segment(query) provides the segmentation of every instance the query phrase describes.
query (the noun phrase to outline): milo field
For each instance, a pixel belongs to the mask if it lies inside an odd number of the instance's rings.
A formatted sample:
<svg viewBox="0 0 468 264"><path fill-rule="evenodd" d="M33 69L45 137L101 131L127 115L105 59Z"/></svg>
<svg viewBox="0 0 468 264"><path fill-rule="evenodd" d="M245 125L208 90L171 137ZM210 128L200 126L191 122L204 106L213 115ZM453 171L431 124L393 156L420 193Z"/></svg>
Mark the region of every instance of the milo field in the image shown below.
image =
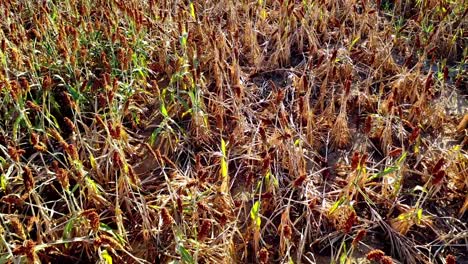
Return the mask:
<svg viewBox="0 0 468 264"><path fill-rule="evenodd" d="M468 263L468 0L59 0L0 0L0 264L72 263L263 264L275 263L296 264L443 264Z"/></svg>

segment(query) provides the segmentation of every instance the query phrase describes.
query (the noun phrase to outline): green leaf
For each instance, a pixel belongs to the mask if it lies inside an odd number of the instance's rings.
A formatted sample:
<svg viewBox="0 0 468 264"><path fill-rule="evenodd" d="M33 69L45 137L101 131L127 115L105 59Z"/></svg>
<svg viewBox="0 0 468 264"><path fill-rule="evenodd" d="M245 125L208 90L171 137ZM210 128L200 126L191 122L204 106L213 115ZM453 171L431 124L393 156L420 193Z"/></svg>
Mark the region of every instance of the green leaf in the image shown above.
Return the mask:
<svg viewBox="0 0 468 264"><path fill-rule="evenodd" d="M268 186L271 184L273 184L274 187L279 188L279 184L278 179L271 173L271 169L270 171L269 169L265 176L265 181Z"/></svg>
<svg viewBox="0 0 468 264"><path fill-rule="evenodd" d="M261 218L259 217L260 207L260 202L258 201L256 201L252 207L251 211L250 212L251 219L254 221L258 229L261 225Z"/></svg>
<svg viewBox="0 0 468 264"><path fill-rule="evenodd" d="M79 91L80 90L78 90L71 86L69 86L67 87L69 92L72 96L75 101L80 99L81 95Z"/></svg>
<svg viewBox="0 0 468 264"><path fill-rule="evenodd" d="M256 201L252 207L250 213L251 218L254 219L258 216L258 212L259 212L260 205L259 201Z"/></svg>
<svg viewBox="0 0 468 264"><path fill-rule="evenodd" d="M266 183L269 184L270 180L271 173L269 169L265 176Z"/></svg>
<svg viewBox="0 0 468 264"><path fill-rule="evenodd" d="M350 50L360 39L360 37L359 36L355 38L352 42L350 46Z"/></svg>
<svg viewBox="0 0 468 264"><path fill-rule="evenodd" d="M0 264L12 263L11 262L10 260L12 255L8 254L2 254L4 255L0 256Z"/></svg>
<svg viewBox="0 0 468 264"><path fill-rule="evenodd" d="M422 208L419 208L417 211L417 224L419 225L421 223L423 215L423 211Z"/></svg>
<svg viewBox="0 0 468 264"><path fill-rule="evenodd" d="M187 32L183 32L180 38L180 42L181 46L185 48L187 44L188 34Z"/></svg>
<svg viewBox="0 0 468 264"><path fill-rule="evenodd" d="M153 131L149 139L149 143L152 147L153 146L155 142L157 137L160 133L162 129L161 125L160 127L159 127Z"/></svg>
<svg viewBox="0 0 468 264"><path fill-rule="evenodd" d="M382 177L395 171L399 169L399 167L397 166L392 166L385 168L383 171L370 177L369 177L368 181L370 181L377 178Z"/></svg>
<svg viewBox="0 0 468 264"><path fill-rule="evenodd" d="M100 189L98 184L93 180L89 177L87 177L85 178L87 185L87 187L94 191L96 194L100 194Z"/></svg>
<svg viewBox="0 0 468 264"><path fill-rule="evenodd" d="M397 164L400 165L405 161L407 156L407 152L406 151L402 153L402 154L397 161Z"/></svg>
<svg viewBox="0 0 468 264"><path fill-rule="evenodd" d="M166 118L168 117L168 112L163 102L161 105L161 111L162 115Z"/></svg>
<svg viewBox="0 0 468 264"><path fill-rule="evenodd" d="M343 252L340 257L340 264L346 264L347 258L348 258L347 255L346 251L343 251Z"/></svg>
<svg viewBox="0 0 468 264"><path fill-rule="evenodd" d="M111 235L120 242L120 244L124 245L125 244L125 240L122 236L117 233L110 227L106 224L104 223L100 223L99 230L104 231L110 234Z"/></svg>
<svg viewBox="0 0 468 264"><path fill-rule="evenodd" d="M194 264L195 262L193 258L187 250L181 245L179 245L178 248L178 250L181 256L184 263Z"/></svg>
<svg viewBox="0 0 468 264"><path fill-rule="evenodd" d="M20 124L20 123L23 119L23 115L21 113L15 121L13 125L13 139L15 142L17 138L17 134Z"/></svg>
<svg viewBox="0 0 468 264"><path fill-rule="evenodd" d="M70 238L71 233L74 226L75 218L71 218L67 223L65 226L63 233L63 239L67 239Z"/></svg>
<svg viewBox="0 0 468 264"><path fill-rule="evenodd" d="M391 173L399 169L399 167L395 166L390 166L392 167L388 167L383 170L385 171L383 171L378 174L379 176L380 177Z"/></svg>
<svg viewBox="0 0 468 264"><path fill-rule="evenodd" d="M105 263L110 264L114 263L113 262L111 255L109 254L107 250L104 250L101 252L101 256L103 260L104 258Z"/></svg>
<svg viewBox="0 0 468 264"><path fill-rule="evenodd" d="M344 195L343 197L342 197L337 201L336 201L330 209L329 212L329 214L331 214L337 210L340 205L344 203L345 199Z"/></svg>

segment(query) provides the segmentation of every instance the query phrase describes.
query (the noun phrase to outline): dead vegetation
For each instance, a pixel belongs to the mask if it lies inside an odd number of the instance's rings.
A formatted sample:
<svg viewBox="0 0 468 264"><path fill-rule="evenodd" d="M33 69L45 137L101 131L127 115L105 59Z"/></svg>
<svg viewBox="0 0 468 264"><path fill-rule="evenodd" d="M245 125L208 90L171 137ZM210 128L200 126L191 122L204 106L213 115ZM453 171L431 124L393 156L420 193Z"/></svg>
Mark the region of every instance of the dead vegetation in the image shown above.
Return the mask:
<svg viewBox="0 0 468 264"><path fill-rule="evenodd" d="M461 263L467 260L468 161L467 156L467 2L459 0L401 1L310 0L204 1L71 0L61 1L4 1L0 1L2 18L0 25L0 164L0 263L372 263Z"/></svg>

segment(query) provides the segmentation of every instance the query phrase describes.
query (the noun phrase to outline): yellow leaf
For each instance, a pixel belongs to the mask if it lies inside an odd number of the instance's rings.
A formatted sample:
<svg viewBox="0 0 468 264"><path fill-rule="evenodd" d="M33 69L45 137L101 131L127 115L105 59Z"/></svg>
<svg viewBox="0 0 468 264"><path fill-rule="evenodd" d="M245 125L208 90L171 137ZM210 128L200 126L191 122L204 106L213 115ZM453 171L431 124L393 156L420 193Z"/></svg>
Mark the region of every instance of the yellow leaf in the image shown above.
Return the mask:
<svg viewBox="0 0 468 264"><path fill-rule="evenodd" d="M92 153L89 153L90 164L91 164L92 169L96 169L97 168L97 164L95 159Z"/></svg>
<svg viewBox="0 0 468 264"><path fill-rule="evenodd" d="M104 260L106 264L112 264L113 262L113 260L111 256L107 251L108 250L104 250L101 252L101 256Z"/></svg>
<svg viewBox="0 0 468 264"><path fill-rule="evenodd" d="M194 20L195 18L196 20L195 11L195 10L193 2L190 2L189 6L190 8L190 14Z"/></svg>
<svg viewBox="0 0 468 264"><path fill-rule="evenodd" d="M263 19L266 19L267 15L267 13L265 9L262 9L260 13L260 17Z"/></svg>
<svg viewBox="0 0 468 264"><path fill-rule="evenodd" d="M226 151L226 144L224 140L222 138L221 141L221 150L222 154L221 163L221 175L224 179L225 178L228 176L228 167Z"/></svg>

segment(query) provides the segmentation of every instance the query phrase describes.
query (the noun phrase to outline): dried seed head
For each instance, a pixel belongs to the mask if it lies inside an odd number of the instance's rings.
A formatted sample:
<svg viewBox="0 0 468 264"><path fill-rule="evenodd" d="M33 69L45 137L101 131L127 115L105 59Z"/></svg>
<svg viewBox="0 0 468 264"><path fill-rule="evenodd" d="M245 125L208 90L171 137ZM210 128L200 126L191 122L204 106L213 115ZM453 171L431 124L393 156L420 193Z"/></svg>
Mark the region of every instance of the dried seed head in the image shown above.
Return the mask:
<svg viewBox="0 0 468 264"><path fill-rule="evenodd" d="M309 209L312 210L316 208L314 207L316 207L318 203L318 199L315 197L311 199L308 204Z"/></svg>
<svg viewBox="0 0 468 264"><path fill-rule="evenodd" d="M64 120L66 126L68 130L72 132L75 131L75 126L73 122L67 117L65 117Z"/></svg>
<svg viewBox="0 0 468 264"><path fill-rule="evenodd" d="M14 216L13 216L9 218L9 224L10 224L12 228L14 233L24 240L25 238L26 240L26 236L24 228L18 217Z"/></svg>
<svg viewBox="0 0 468 264"><path fill-rule="evenodd" d="M58 141L63 150L67 152L67 151L69 148L69 144L64 140L60 134L60 133L53 129L50 129L49 132L53 137L55 139Z"/></svg>
<svg viewBox="0 0 468 264"><path fill-rule="evenodd" d="M107 92L107 99L109 103L112 103L115 95L115 92L111 90Z"/></svg>
<svg viewBox="0 0 468 264"><path fill-rule="evenodd" d="M357 216L355 211L353 210L352 209L346 219L346 223L345 221L343 228L346 233L348 233L350 232L352 227L357 220Z"/></svg>
<svg viewBox="0 0 468 264"><path fill-rule="evenodd" d="M31 132L30 136L30 140L32 145L37 145L39 142L39 135L33 132Z"/></svg>
<svg viewBox="0 0 468 264"><path fill-rule="evenodd" d="M29 91L30 88L29 83L27 79L23 77L21 77L20 80L20 85L24 92L25 91Z"/></svg>
<svg viewBox="0 0 468 264"><path fill-rule="evenodd" d="M59 168L58 162L57 160L53 160L52 164L51 165L52 171L56 172Z"/></svg>
<svg viewBox="0 0 468 264"><path fill-rule="evenodd" d="M348 126L345 114L346 113L342 112L338 116L334 125L331 132L332 139L332 143L335 148L340 148L340 149L344 148L349 145L351 135Z"/></svg>
<svg viewBox="0 0 468 264"><path fill-rule="evenodd" d="M200 201L197 203L197 207L199 211L204 212L202 211L209 212L210 210L209 206L204 203Z"/></svg>
<svg viewBox="0 0 468 264"><path fill-rule="evenodd" d="M32 232L31 231L36 224L37 226L39 219L37 217L33 216L32 216L27 219L26 228L26 229L28 232Z"/></svg>
<svg viewBox="0 0 468 264"><path fill-rule="evenodd" d="M207 236L208 236L211 229L212 225L211 221L207 219L204 219L199 229L198 236L198 240L201 241L205 240Z"/></svg>
<svg viewBox="0 0 468 264"><path fill-rule="evenodd" d="M1 202L6 204L13 205L20 207L24 204L24 198L20 197L18 196L20 195L12 194L8 194L10 195L3 196L0 200Z"/></svg>
<svg viewBox="0 0 468 264"><path fill-rule="evenodd" d="M112 130L112 126L109 126L109 130L112 137L112 138L116 139L120 139L122 134L122 128L121 124L116 124L114 128Z"/></svg>
<svg viewBox="0 0 468 264"><path fill-rule="evenodd" d="M61 136L59 132L54 129L50 129L48 132L59 142L65 141L64 140L62 136Z"/></svg>
<svg viewBox="0 0 468 264"><path fill-rule="evenodd" d="M368 154L366 153L364 153L361 157L360 162L360 166L361 168L365 168L367 165L368 158Z"/></svg>
<svg viewBox="0 0 468 264"><path fill-rule="evenodd" d="M222 214L217 216L217 221L218 221L220 226L223 227L225 226L228 220L228 216L226 214Z"/></svg>
<svg viewBox="0 0 468 264"><path fill-rule="evenodd" d="M177 206L177 210L179 214L183 214L183 210L184 206L183 207L183 202L180 195L178 195L176 200Z"/></svg>
<svg viewBox="0 0 468 264"><path fill-rule="evenodd" d="M392 264L394 263L392 258L388 256L383 256L381 260L380 261L381 264Z"/></svg>
<svg viewBox="0 0 468 264"><path fill-rule="evenodd" d="M445 163L445 159L444 158L440 158L437 163L436 163L432 169L432 174L434 174L438 172L439 172L439 171Z"/></svg>
<svg viewBox="0 0 468 264"><path fill-rule="evenodd" d="M23 244L23 245L20 246L14 249L13 252L14 255L26 255L27 259L28 259L29 263L37 263L37 256L35 252L35 248L36 244L34 241L30 240L25 240Z"/></svg>
<svg viewBox="0 0 468 264"><path fill-rule="evenodd" d="M112 159L116 167L121 168L123 164L121 157L119 152L115 151L114 153L113 151L113 157Z"/></svg>
<svg viewBox="0 0 468 264"><path fill-rule="evenodd" d="M353 239L352 244L355 248L359 242L364 238L367 233L368 232L364 229L360 229L362 230L359 230L355 238Z"/></svg>
<svg viewBox="0 0 468 264"><path fill-rule="evenodd" d="M391 219L390 222L391 227L401 234L404 235L406 235L410 229L414 224L414 223L411 219L405 218L407 217L403 218L397 217L398 218Z"/></svg>
<svg viewBox="0 0 468 264"><path fill-rule="evenodd" d="M105 108L108 104L108 101L105 95L103 94L105 93L99 93L97 98L99 107L101 108Z"/></svg>
<svg viewBox="0 0 468 264"><path fill-rule="evenodd" d="M441 183L444 178L446 174L444 170L442 170L438 171L434 176L433 174L432 184L436 185L440 183Z"/></svg>
<svg viewBox="0 0 468 264"><path fill-rule="evenodd" d="M292 236L292 229L290 225L285 225L283 226L282 227L282 233L284 237L288 240L291 240Z"/></svg>
<svg viewBox="0 0 468 264"><path fill-rule="evenodd" d="M447 255L445 259L446 263L447 264L456 264L456 260L455 256L454 256L450 254L448 255Z"/></svg>
<svg viewBox="0 0 468 264"><path fill-rule="evenodd" d="M50 76L51 75L46 75L43 80L42 85L42 89L45 91L50 90L50 89L52 85L52 80Z"/></svg>
<svg viewBox="0 0 468 264"><path fill-rule="evenodd" d="M364 129L364 133L368 135L371 131L372 123L372 118L369 114L366 118Z"/></svg>
<svg viewBox="0 0 468 264"><path fill-rule="evenodd" d="M425 90L426 92L430 89L433 84L433 76L432 72L430 72L427 77L425 83Z"/></svg>
<svg viewBox="0 0 468 264"><path fill-rule="evenodd" d="M66 151L70 157L74 160L79 160L79 157L78 152L74 144L68 144L68 146L66 150Z"/></svg>
<svg viewBox="0 0 468 264"><path fill-rule="evenodd" d="M94 242L97 246L99 246L105 244L109 245L112 248L118 250L122 250L123 248L123 247L118 241L111 237L106 235L101 234Z"/></svg>
<svg viewBox="0 0 468 264"><path fill-rule="evenodd" d="M389 156L391 157L395 157L399 156L402 152L402 148L397 148L393 150L388 153Z"/></svg>
<svg viewBox="0 0 468 264"><path fill-rule="evenodd" d="M283 89L279 89L276 95L275 101L275 105L277 105L281 103L282 102L283 102L285 96L284 91Z"/></svg>
<svg viewBox="0 0 468 264"><path fill-rule="evenodd" d="M345 92L345 96L347 97L349 95L352 81L350 80L352 79L347 79L345 82L344 88Z"/></svg>
<svg viewBox="0 0 468 264"><path fill-rule="evenodd" d="M355 169L358 167L360 160L360 154L358 152L354 152L354 153L351 160L351 171L357 170Z"/></svg>
<svg viewBox="0 0 468 264"><path fill-rule="evenodd" d="M24 168L23 166L23 183L25 187L26 192L29 193L33 190L35 186L35 182L33 177L31 169L29 167L25 166Z"/></svg>
<svg viewBox="0 0 468 264"><path fill-rule="evenodd" d="M140 178L137 176L132 166L129 165L128 168L128 174L132 183L133 184L137 186L140 186L141 184Z"/></svg>
<svg viewBox="0 0 468 264"><path fill-rule="evenodd" d="M66 92L62 92L62 97L64 101L65 105L66 106L70 107L72 109L76 109L76 104L73 100L70 94Z"/></svg>
<svg viewBox="0 0 468 264"><path fill-rule="evenodd" d="M160 215L161 216L163 225L167 227L172 225L174 223L174 219L173 218L170 214L169 212L166 208L162 208Z"/></svg>
<svg viewBox="0 0 468 264"><path fill-rule="evenodd" d="M303 184L306 179L306 175L304 174L301 175L294 180L293 185L293 186L297 188L298 187L299 187Z"/></svg>
<svg viewBox="0 0 468 264"><path fill-rule="evenodd" d="M99 229L100 223L100 218L95 209L90 209L82 212L81 215L85 217L89 220L91 227L94 231L97 231Z"/></svg>
<svg viewBox="0 0 468 264"><path fill-rule="evenodd" d="M38 151L39 152L45 152L47 151L47 147L46 146L41 144L38 144L33 146L34 150Z"/></svg>
<svg viewBox="0 0 468 264"><path fill-rule="evenodd" d="M380 261L385 255L385 254L382 250L376 249L375 249L366 254L366 258L369 260Z"/></svg>
<svg viewBox="0 0 468 264"><path fill-rule="evenodd" d="M261 264L265 264L268 263L269 259L269 253L267 249L266 248L262 248L259 252L258 254L259 256L259 261Z"/></svg>
<svg viewBox="0 0 468 264"><path fill-rule="evenodd" d="M26 103L26 105L28 108L37 112L40 112L41 111L41 107L35 103L29 100Z"/></svg>
<svg viewBox="0 0 468 264"><path fill-rule="evenodd" d="M62 168L57 168L55 171L57 180L58 180L61 185L63 189L68 190L69 188L69 178L68 171Z"/></svg>
<svg viewBox="0 0 468 264"><path fill-rule="evenodd" d="M8 146L8 152L10 156L14 161L19 162L20 157L25 153L25 150L21 149L17 149L17 148L12 146Z"/></svg>
<svg viewBox="0 0 468 264"><path fill-rule="evenodd" d="M408 140L410 144L414 143L415 141L418 137L420 133L420 129L421 128L417 127L412 131L411 135L410 135Z"/></svg>
<svg viewBox="0 0 468 264"><path fill-rule="evenodd" d="M457 127L457 133L462 133L468 126L468 113L464 115L464 116Z"/></svg>

